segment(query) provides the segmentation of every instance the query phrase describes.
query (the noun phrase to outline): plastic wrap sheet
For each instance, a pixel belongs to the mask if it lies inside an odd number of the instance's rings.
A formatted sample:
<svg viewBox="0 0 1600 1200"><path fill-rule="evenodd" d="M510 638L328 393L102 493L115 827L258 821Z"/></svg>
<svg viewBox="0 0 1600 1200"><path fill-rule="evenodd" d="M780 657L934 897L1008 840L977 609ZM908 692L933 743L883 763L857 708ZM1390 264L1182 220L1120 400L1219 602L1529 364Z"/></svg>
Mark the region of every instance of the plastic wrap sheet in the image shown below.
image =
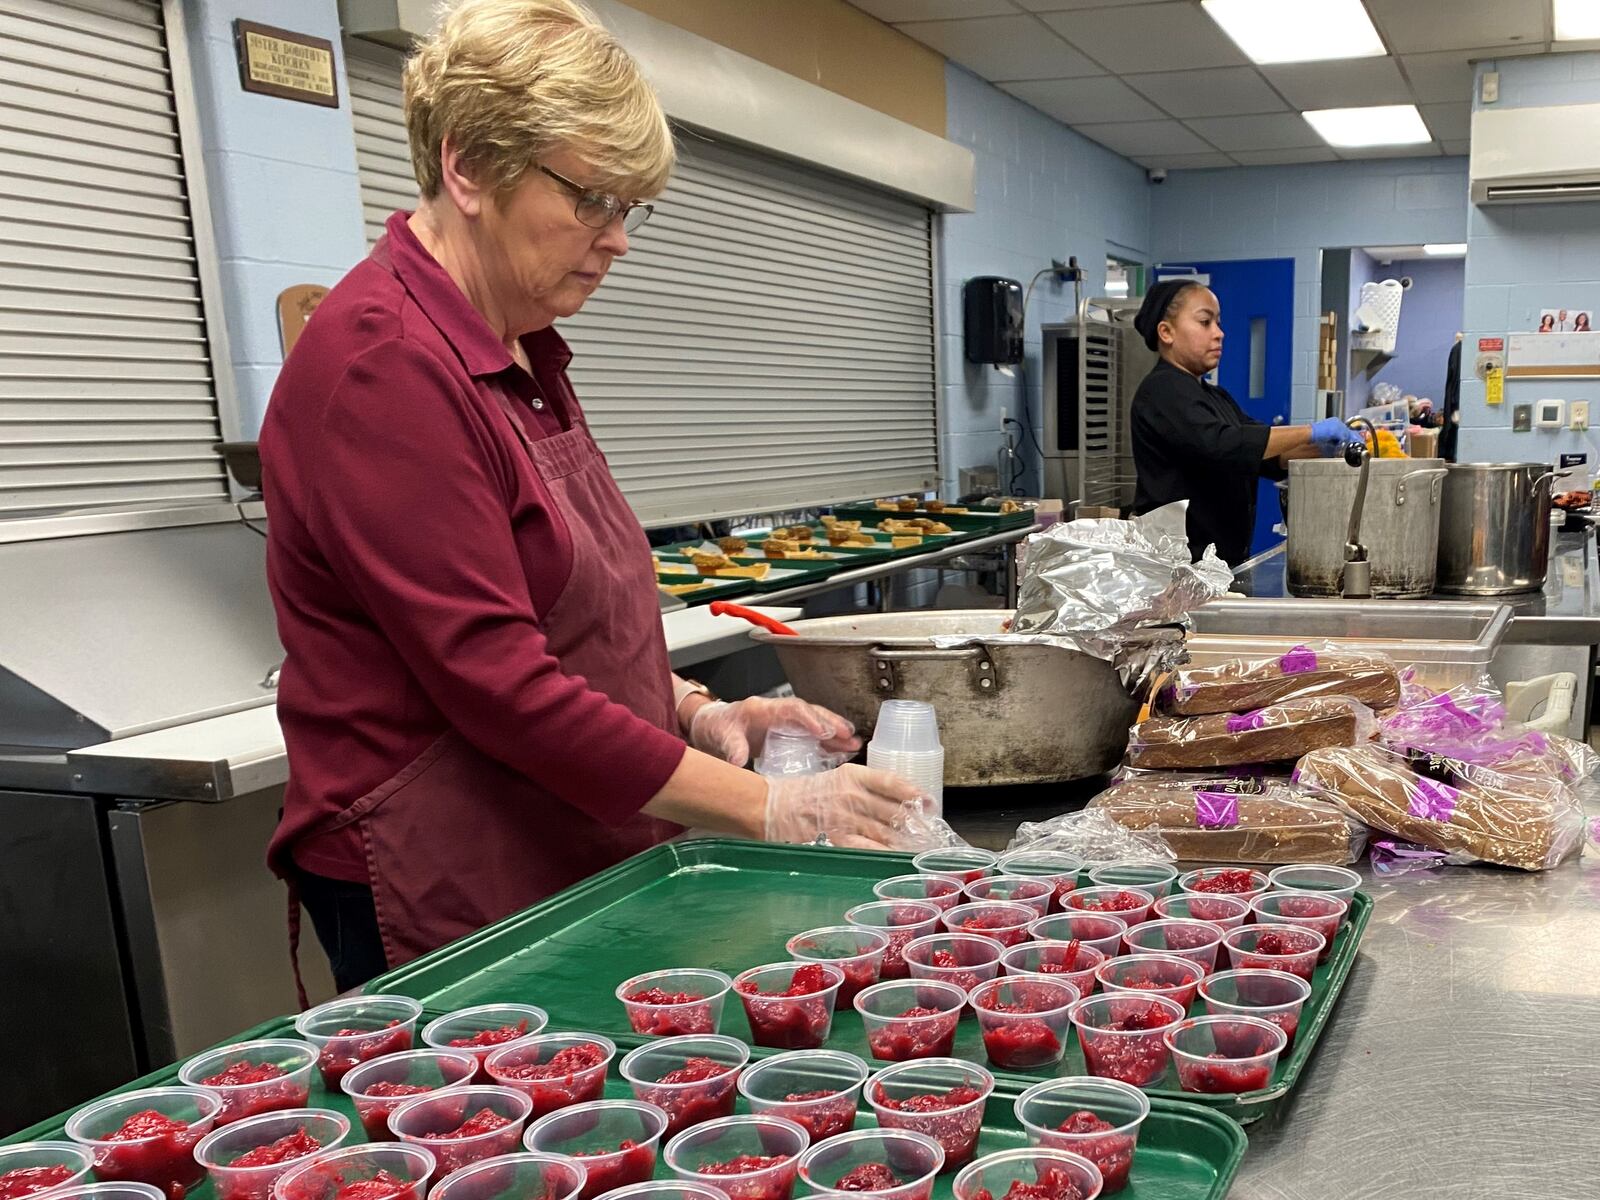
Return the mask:
<svg viewBox="0 0 1600 1200"><path fill-rule="evenodd" d="M1151 717L1133 727L1125 762L1132 768L1191 770L1290 760L1320 748L1358 745L1373 738L1378 722L1368 707L1347 697L1333 696L1291 700L1240 714L1220 714L1196 717Z"/></svg>
<svg viewBox="0 0 1600 1200"><path fill-rule="evenodd" d="M1301 786L1335 803L1365 824L1416 846L1443 853L1452 864L1485 861L1532 871L1552 868L1577 850L1583 839L1584 807L1572 786L1546 775L1506 772L1434 756L1425 765L1374 743L1364 747L1323 749L1303 757L1294 776Z"/></svg>
<svg viewBox="0 0 1600 1200"><path fill-rule="evenodd" d="M1291 699L1318 696L1348 696L1376 710L1391 709L1401 702L1401 677L1395 663L1384 655L1351 651L1325 643L1297 646L1281 656L1266 658L1239 658L1208 666L1179 667L1157 696L1156 707L1164 715L1191 716L1245 712Z"/></svg>
<svg viewBox="0 0 1600 1200"><path fill-rule="evenodd" d="M1088 809L1103 811L1126 829L1155 831L1185 861L1260 864L1307 862L1346 864L1358 861L1366 843L1367 828L1334 804L1312 797L1283 778L1270 780L1173 773L1143 772L1118 781L1091 801Z"/></svg>
<svg viewBox="0 0 1600 1200"><path fill-rule="evenodd" d="M1079 812L1064 814L1042 822L1023 822L1007 847L1007 853L1021 850L1058 851L1070 854L1085 862L1133 861L1176 862L1177 854L1159 833L1153 830L1138 830L1125 827L1100 810L1086 809Z"/></svg>
<svg viewBox="0 0 1600 1200"><path fill-rule="evenodd" d="M1545 733L1508 720L1499 692L1488 680L1438 693L1414 686L1407 687L1404 705L1381 722L1379 739L1390 748L1415 758L1431 756L1509 772L1547 775L1576 785L1594 779L1600 758L1588 745L1557 735Z"/></svg>

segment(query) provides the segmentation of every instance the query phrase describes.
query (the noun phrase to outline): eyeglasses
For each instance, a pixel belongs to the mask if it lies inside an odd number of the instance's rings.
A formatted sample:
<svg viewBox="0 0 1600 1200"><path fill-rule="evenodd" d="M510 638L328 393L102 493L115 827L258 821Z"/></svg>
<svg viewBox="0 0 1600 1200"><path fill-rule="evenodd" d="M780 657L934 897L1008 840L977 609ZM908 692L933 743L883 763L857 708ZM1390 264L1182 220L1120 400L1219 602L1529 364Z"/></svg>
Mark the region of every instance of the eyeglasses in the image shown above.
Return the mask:
<svg viewBox="0 0 1600 1200"><path fill-rule="evenodd" d="M541 164L535 164L538 170L556 181L576 196L575 216L584 225L601 230L620 218L625 232L631 233L641 227L653 213L653 204L639 202L627 203L614 194L584 187Z"/></svg>

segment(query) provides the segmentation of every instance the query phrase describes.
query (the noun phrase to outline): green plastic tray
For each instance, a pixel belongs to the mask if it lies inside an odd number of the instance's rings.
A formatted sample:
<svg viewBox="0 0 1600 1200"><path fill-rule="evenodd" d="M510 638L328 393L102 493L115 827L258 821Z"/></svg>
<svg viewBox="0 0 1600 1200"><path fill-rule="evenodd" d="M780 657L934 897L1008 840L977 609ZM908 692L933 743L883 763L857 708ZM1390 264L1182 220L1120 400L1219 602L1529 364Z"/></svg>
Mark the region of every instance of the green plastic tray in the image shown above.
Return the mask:
<svg viewBox="0 0 1600 1200"><path fill-rule="evenodd" d="M803 570L798 563L791 566L774 560L773 569L765 579L743 579L724 577L705 577L736 585L745 591L757 594L778 591L815 582L819 575L832 573ZM657 570L658 579L675 581L696 578L691 575L677 575ZM720 591L715 594L699 593L695 598L708 601L727 597L728 592ZM829 564L836 570L840 568L840 563ZM676 559L669 556L666 561L676 563ZM853 564L845 563L842 568L847 569Z"/></svg>
<svg viewBox="0 0 1600 1200"><path fill-rule="evenodd" d="M657 572L658 583L667 585L689 582L709 582L714 585L710 588L674 597L690 605L709 603L714 600L727 599L754 591L754 581L745 579L732 579L706 578L690 575L677 575Z"/></svg>
<svg viewBox="0 0 1600 1200"><path fill-rule="evenodd" d="M827 543L825 532L821 526L813 527L814 543L819 549L846 556L848 560L844 569L851 568L887 560L897 552L893 551L886 537L882 540L880 545L872 547L842 546L832 546ZM747 539L752 546L759 546L769 535L763 533L748 535Z"/></svg>
<svg viewBox="0 0 1600 1200"><path fill-rule="evenodd" d="M804 572L809 578L804 582L814 582L816 576L826 576L848 568L851 564L847 557L819 559L767 559L761 554L747 554L730 556L736 564L745 565L756 562L771 562L773 567ZM664 562L675 562L688 563L692 561L689 556L672 553L659 553L658 558ZM784 581L784 586L796 586L800 581L792 579Z"/></svg>
<svg viewBox="0 0 1600 1200"><path fill-rule="evenodd" d="M1035 523L1036 515L1033 510L1025 509L1017 513L1005 514L975 510L965 513L930 512L925 510L897 513L879 509L872 504L836 506L833 511L835 516L848 520L860 519L872 526L886 517L898 517L905 519L924 517L946 523L958 532L979 533L990 533L1008 529L1026 527Z"/></svg>
<svg viewBox="0 0 1600 1200"><path fill-rule="evenodd" d="M1119 1194L1127 1200L1221 1200L1227 1193L1247 1144L1243 1130L1233 1121L1197 1106L1157 1099L1142 1129L1127 1190ZM987 1103L978 1149L980 1155L1027 1145L1026 1135L1015 1118L1013 1106L1020 1089L999 1082ZM328 1092L315 1072L308 1107L337 1110L351 1120L351 1130L343 1145L363 1144L367 1140L349 1098L343 1092ZM24 1141L65 1139L64 1126L74 1108L0 1141L0 1146ZM291 1017L273 1019L228 1041L271 1037L296 1038ZM119 1092L178 1083L178 1064L172 1064L126 1085ZM620 1048L606 1086L606 1096L625 1099L633 1093L615 1069L625 1051ZM214 1200L215 1192L209 1178L188 1193L187 1200ZM934 1193L935 1200L951 1200L952 1172L941 1176ZM863 1103L856 1128L870 1127L875 1123L870 1110ZM672 1177L664 1161L658 1157L656 1178ZM741 1096L736 1111L749 1111Z"/></svg>
<svg viewBox="0 0 1600 1200"><path fill-rule="evenodd" d="M492 1001L533 1002L550 1011L552 1029L588 1029L623 1041L632 1035L613 989L634 974L675 967L709 967L735 974L750 966L786 960L785 941L796 932L841 922L845 909L871 900L874 881L913 870L905 854L796 847L707 838L657 846L499 923L377 978L365 990L404 993L443 1011ZM1171 1088L1149 1090L1149 1095L1193 1102L1250 1122L1266 1115L1299 1082L1347 978L1373 905L1358 892L1329 962L1318 968L1294 1045L1265 1090L1204 1096ZM869 1056L859 1016L847 1011L837 1014L829 1047ZM1024 1086L1045 1077L1085 1073L1075 1037L1057 1069L996 1074ZM954 1053L980 1063L986 1061L975 1020L963 1020ZM728 997L721 1032L749 1042L749 1028L736 997Z"/></svg>

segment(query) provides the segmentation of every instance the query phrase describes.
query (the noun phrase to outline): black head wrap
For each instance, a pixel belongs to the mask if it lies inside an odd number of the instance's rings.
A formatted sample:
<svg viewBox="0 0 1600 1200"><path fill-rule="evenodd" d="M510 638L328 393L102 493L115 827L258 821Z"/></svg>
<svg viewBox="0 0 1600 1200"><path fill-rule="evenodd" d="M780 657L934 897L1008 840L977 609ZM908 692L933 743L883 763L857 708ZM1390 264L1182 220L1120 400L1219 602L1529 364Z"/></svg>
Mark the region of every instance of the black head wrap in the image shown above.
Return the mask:
<svg viewBox="0 0 1600 1200"><path fill-rule="evenodd" d="M1200 286L1194 279L1171 279L1156 283L1145 296L1140 309L1133 323L1136 331L1140 333L1149 349L1155 351L1159 349L1158 326L1166 318L1173 303L1183 291L1192 286Z"/></svg>

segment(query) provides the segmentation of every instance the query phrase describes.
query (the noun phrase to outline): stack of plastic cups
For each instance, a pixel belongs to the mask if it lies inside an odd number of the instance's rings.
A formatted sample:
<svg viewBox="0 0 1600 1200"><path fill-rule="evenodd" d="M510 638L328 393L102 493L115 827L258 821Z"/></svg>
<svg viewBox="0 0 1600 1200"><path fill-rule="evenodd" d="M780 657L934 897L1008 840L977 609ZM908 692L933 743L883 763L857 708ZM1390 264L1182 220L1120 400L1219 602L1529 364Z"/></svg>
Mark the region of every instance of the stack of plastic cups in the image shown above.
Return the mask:
<svg viewBox="0 0 1600 1200"><path fill-rule="evenodd" d="M917 786L934 800L934 815L942 815L944 758L934 706L926 702L906 700L886 700L881 705L873 735L867 747L867 764L870 768L888 771Z"/></svg>

